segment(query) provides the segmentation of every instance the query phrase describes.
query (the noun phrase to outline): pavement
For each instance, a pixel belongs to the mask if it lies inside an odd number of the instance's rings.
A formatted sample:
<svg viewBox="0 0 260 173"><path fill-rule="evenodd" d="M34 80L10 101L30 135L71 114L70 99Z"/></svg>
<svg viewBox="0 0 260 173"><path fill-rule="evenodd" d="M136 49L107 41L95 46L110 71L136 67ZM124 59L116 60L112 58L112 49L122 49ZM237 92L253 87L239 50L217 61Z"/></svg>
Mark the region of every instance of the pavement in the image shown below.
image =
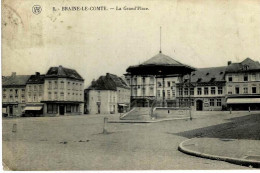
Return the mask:
<svg viewBox="0 0 260 173"><path fill-rule="evenodd" d="M239 138L247 140L260 139L260 127L259 129L260 116L260 112L231 112L212 112L192 112L192 121L188 119L184 120L164 121L157 123L107 123L107 134L102 133L104 125L104 118L108 116L108 121L113 121L118 120L120 115L83 115L52 117L34 117L7 119L3 118L2 123L2 135L3 163L11 170L25 171L38 170L125 170L168 170L179 169L192 170L197 169L201 170L227 169L251 169L250 167L242 166L218 160L214 160L191 156L182 152L178 151L179 144L188 139L200 136L207 138ZM16 123L16 132L13 132L13 127Z"/></svg>
<svg viewBox="0 0 260 173"><path fill-rule="evenodd" d="M228 162L240 165L252 167L256 168L260 168L260 140L231 139L209 138L192 138L181 142L178 148L181 151L187 154L204 158L215 160L219 160Z"/></svg>

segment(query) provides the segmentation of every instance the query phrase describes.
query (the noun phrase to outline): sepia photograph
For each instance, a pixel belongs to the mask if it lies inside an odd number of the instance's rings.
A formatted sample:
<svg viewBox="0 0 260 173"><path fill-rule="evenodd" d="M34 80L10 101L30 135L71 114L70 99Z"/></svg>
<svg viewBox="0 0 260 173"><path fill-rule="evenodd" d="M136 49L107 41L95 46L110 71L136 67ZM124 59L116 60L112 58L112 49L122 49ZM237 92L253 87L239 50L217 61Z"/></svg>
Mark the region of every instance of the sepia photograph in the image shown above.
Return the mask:
<svg viewBox="0 0 260 173"><path fill-rule="evenodd" d="M256 0L143 0L108 1L82 0L1 0L1 61L2 147L2 171L88 171L197 170L259 170L260 164L260 1Z"/></svg>

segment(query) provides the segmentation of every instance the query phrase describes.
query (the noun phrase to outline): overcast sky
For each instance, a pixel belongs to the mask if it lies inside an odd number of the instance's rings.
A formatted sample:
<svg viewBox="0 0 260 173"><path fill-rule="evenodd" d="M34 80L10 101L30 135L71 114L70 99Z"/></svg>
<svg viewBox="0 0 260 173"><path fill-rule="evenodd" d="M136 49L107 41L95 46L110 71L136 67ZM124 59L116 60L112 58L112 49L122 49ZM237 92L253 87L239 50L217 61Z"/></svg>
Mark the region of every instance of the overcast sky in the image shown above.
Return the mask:
<svg viewBox="0 0 260 173"><path fill-rule="evenodd" d="M203 67L222 66L226 65L228 60L238 62L248 57L260 61L260 1L235 1L230 0L212 1L155 1L123 1L119 2L113 1L54 1L32 1L26 0L21 2L3 1L2 30L2 75L10 75L14 70L18 74L32 74L36 72L46 73L49 67L61 65L65 67L76 69L85 80L85 86L88 86L91 81L108 72L121 76L125 73L128 66L138 64L150 58L159 52L160 26L162 27L162 52L167 55L181 62L198 68ZM100 6L104 4L107 8L143 6L150 9L146 11L117 11L113 10L101 11L84 11L76 12L60 11L52 12L53 7L60 8L64 6ZM39 15L32 14L32 7L35 3L42 6L42 11Z"/></svg>

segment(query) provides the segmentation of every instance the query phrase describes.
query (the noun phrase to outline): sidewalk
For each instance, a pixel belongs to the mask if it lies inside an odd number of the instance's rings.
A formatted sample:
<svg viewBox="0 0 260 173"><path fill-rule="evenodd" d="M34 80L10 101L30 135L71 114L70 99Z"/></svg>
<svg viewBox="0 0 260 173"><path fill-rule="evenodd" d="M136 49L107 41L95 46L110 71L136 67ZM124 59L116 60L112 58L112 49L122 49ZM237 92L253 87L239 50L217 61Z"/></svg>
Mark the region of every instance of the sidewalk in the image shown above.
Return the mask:
<svg viewBox="0 0 260 173"><path fill-rule="evenodd" d="M260 168L260 141L258 140L246 140L230 139L208 138L193 138L184 141L179 145L178 149L184 153L196 156L210 159L215 160L220 160L240 165L256 167L254 168Z"/></svg>

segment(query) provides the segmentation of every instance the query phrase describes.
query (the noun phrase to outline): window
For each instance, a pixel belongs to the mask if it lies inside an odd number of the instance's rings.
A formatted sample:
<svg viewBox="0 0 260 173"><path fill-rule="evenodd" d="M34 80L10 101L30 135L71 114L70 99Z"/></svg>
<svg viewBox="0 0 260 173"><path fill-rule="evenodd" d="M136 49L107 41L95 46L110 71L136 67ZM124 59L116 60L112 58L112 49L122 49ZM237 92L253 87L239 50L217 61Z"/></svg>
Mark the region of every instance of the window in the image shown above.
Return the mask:
<svg viewBox="0 0 260 173"><path fill-rule="evenodd" d="M154 78L152 77L150 77L150 84L154 84Z"/></svg>
<svg viewBox="0 0 260 173"><path fill-rule="evenodd" d="M175 98L176 97L175 92L174 88L173 90L172 88L172 97Z"/></svg>
<svg viewBox="0 0 260 173"><path fill-rule="evenodd" d="M66 112L70 113L71 111L71 105L67 105L66 108Z"/></svg>
<svg viewBox="0 0 260 173"><path fill-rule="evenodd" d="M65 82L61 81L61 86L60 87L63 91L64 87L64 83Z"/></svg>
<svg viewBox="0 0 260 173"><path fill-rule="evenodd" d="M80 91L82 91L82 84L80 84Z"/></svg>
<svg viewBox="0 0 260 173"><path fill-rule="evenodd" d="M39 92L39 97L42 97L42 92Z"/></svg>
<svg viewBox="0 0 260 173"><path fill-rule="evenodd" d="M214 106L214 99L210 99L210 106Z"/></svg>
<svg viewBox="0 0 260 173"><path fill-rule="evenodd" d="M161 87L162 86L160 81L159 83L158 81L158 87Z"/></svg>
<svg viewBox="0 0 260 173"><path fill-rule="evenodd" d="M256 74L252 74L252 78L251 79L252 81L256 81Z"/></svg>
<svg viewBox="0 0 260 173"><path fill-rule="evenodd" d="M256 92L256 87L252 87L252 93L255 94Z"/></svg>
<svg viewBox="0 0 260 173"><path fill-rule="evenodd" d="M204 90L204 94L207 95L208 95L209 91L208 93L208 87L205 87Z"/></svg>
<svg viewBox="0 0 260 173"><path fill-rule="evenodd" d="M145 96L146 90L147 89L143 87L142 89L143 95L144 96Z"/></svg>
<svg viewBox="0 0 260 173"><path fill-rule="evenodd" d="M10 93L11 92L14 90L10 89Z"/></svg>
<svg viewBox="0 0 260 173"><path fill-rule="evenodd" d="M235 87L235 94L239 94L239 87Z"/></svg>
<svg viewBox="0 0 260 173"><path fill-rule="evenodd" d="M36 93L34 93L33 98L34 103L36 100Z"/></svg>
<svg viewBox="0 0 260 173"><path fill-rule="evenodd" d="M34 91L38 90L37 89L37 86L35 84L34 86Z"/></svg>
<svg viewBox="0 0 260 173"><path fill-rule="evenodd" d="M157 90L157 93L158 97L161 97L161 93L160 90Z"/></svg>
<svg viewBox="0 0 260 173"><path fill-rule="evenodd" d="M153 96L154 92L154 88L152 87L150 87L150 96Z"/></svg>
<svg viewBox="0 0 260 173"><path fill-rule="evenodd" d="M13 95L8 96L10 97L10 100L12 103L13 99Z"/></svg>
<svg viewBox="0 0 260 173"><path fill-rule="evenodd" d="M64 100L64 92L61 92L60 95L60 99L63 100Z"/></svg>
<svg viewBox="0 0 260 173"><path fill-rule="evenodd" d="M248 75L244 75L244 81L248 81Z"/></svg>
<svg viewBox="0 0 260 173"><path fill-rule="evenodd" d="M183 94L183 89L181 88L179 88L179 96L182 96Z"/></svg>
<svg viewBox="0 0 260 173"><path fill-rule="evenodd" d="M190 95L194 95L194 88L190 88Z"/></svg>
<svg viewBox="0 0 260 173"><path fill-rule="evenodd" d="M58 93L56 91L54 94L54 99L57 100L58 98Z"/></svg>
<svg viewBox="0 0 260 173"><path fill-rule="evenodd" d="M52 114L54 114L58 112L58 106L55 104L47 104L47 113Z"/></svg>
<svg viewBox="0 0 260 173"><path fill-rule="evenodd" d="M52 93L50 92L48 92L48 99L51 100L52 98Z"/></svg>
<svg viewBox="0 0 260 173"><path fill-rule="evenodd" d="M144 85L145 83L145 78L143 76L142 81Z"/></svg>
<svg viewBox="0 0 260 173"><path fill-rule="evenodd" d="M211 87L211 94L214 95L215 95L215 87Z"/></svg>
<svg viewBox="0 0 260 173"><path fill-rule="evenodd" d="M229 82L232 82L232 76L229 76L228 79Z"/></svg>
<svg viewBox="0 0 260 173"><path fill-rule="evenodd" d="M248 88L246 87L244 87L244 94L247 94L248 92Z"/></svg>
<svg viewBox="0 0 260 173"><path fill-rule="evenodd" d="M3 99L6 99L6 94L3 94Z"/></svg>
<svg viewBox="0 0 260 173"><path fill-rule="evenodd" d="M171 85L170 81L168 81L167 84L168 87L172 86Z"/></svg>
<svg viewBox="0 0 260 173"><path fill-rule="evenodd" d="M58 89L58 82L56 80L54 83L54 89Z"/></svg>
<svg viewBox="0 0 260 173"><path fill-rule="evenodd" d="M218 87L218 94L223 94L223 87Z"/></svg>
<svg viewBox="0 0 260 173"><path fill-rule="evenodd" d="M48 89L51 90L52 88L52 81L49 81L48 84Z"/></svg>
<svg viewBox="0 0 260 173"><path fill-rule="evenodd" d="M70 89L70 82L68 82L68 86L67 87L69 91Z"/></svg>
<svg viewBox="0 0 260 173"><path fill-rule="evenodd" d="M75 83L75 90L78 91L78 83Z"/></svg>
<svg viewBox="0 0 260 173"><path fill-rule="evenodd" d="M29 91L32 91L32 87L33 86L29 85Z"/></svg>
<svg viewBox="0 0 260 173"><path fill-rule="evenodd" d="M191 106L194 106L194 99L191 99Z"/></svg>
<svg viewBox="0 0 260 173"><path fill-rule="evenodd" d="M217 99L217 106L221 106L221 99Z"/></svg>
<svg viewBox="0 0 260 173"><path fill-rule="evenodd" d="M18 89L15 89L15 93L17 96L18 93Z"/></svg>
<svg viewBox="0 0 260 173"><path fill-rule="evenodd" d="M170 98L170 90L167 90L167 96L169 100Z"/></svg>
<svg viewBox="0 0 260 173"><path fill-rule="evenodd" d="M201 95L202 93L202 88L197 88L197 95Z"/></svg>
<svg viewBox="0 0 260 173"><path fill-rule="evenodd" d="M188 88L184 88L184 95L186 95L187 97L188 93Z"/></svg>

